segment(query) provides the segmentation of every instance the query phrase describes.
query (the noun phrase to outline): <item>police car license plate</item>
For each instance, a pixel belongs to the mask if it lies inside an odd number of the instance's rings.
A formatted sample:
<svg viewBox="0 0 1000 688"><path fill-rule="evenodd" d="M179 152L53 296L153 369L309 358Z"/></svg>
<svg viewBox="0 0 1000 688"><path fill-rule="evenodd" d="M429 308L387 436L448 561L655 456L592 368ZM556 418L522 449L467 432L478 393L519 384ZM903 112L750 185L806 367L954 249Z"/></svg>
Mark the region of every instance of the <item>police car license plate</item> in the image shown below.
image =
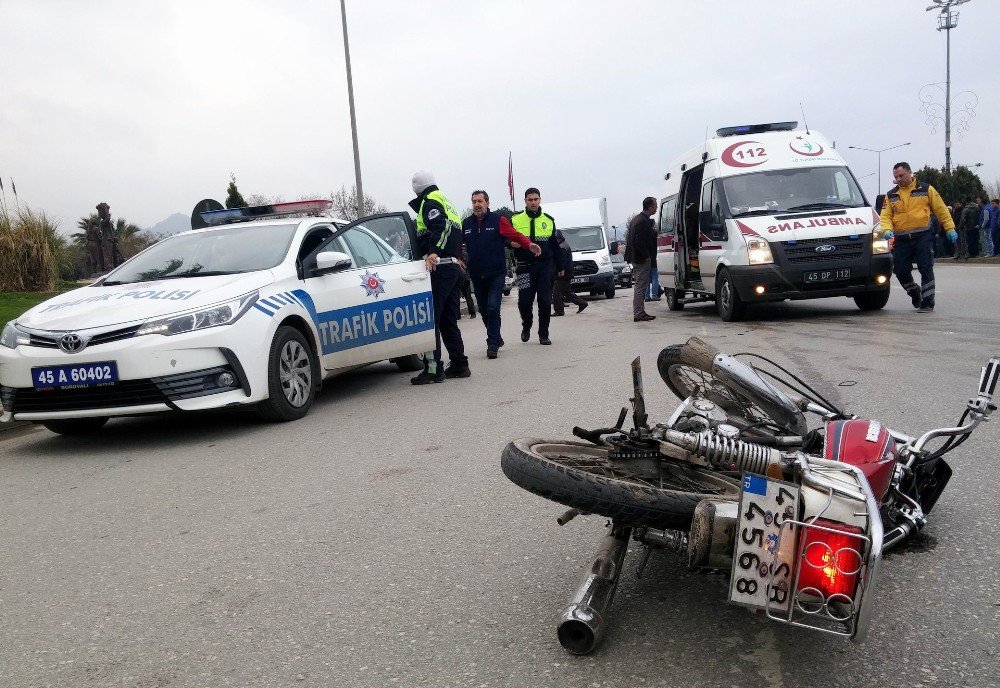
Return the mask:
<svg viewBox="0 0 1000 688"><path fill-rule="evenodd" d="M574 284L584 283L588 281L588 277L575 277L571 279L571 283Z"/></svg>
<svg viewBox="0 0 1000 688"><path fill-rule="evenodd" d="M851 275L851 271L848 267L843 269L816 271L808 272L804 274L804 282L808 284L813 283L818 283L842 280L850 279Z"/></svg>
<svg viewBox="0 0 1000 688"><path fill-rule="evenodd" d="M35 390L43 390L61 388L88 387L113 384L119 381L116 361L105 361L92 363L37 367L32 367L32 376Z"/></svg>
<svg viewBox="0 0 1000 688"><path fill-rule="evenodd" d="M786 612L790 601L789 588L792 582L796 545L795 533L786 528L782 540L782 523L787 519L796 520L800 489L796 484L744 473L729 598L732 603L760 609L768 608L773 612Z"/></svg>

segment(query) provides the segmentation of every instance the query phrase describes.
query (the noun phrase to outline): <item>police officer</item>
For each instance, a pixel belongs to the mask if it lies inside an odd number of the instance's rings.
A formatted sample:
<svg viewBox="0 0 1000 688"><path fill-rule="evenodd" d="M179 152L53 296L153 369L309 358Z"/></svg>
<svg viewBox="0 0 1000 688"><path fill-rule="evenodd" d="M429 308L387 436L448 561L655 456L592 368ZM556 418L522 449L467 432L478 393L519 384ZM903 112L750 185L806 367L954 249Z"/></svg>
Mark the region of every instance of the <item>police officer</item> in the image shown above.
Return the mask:
<svg viewBox="0 0 1000 688"><path fill-rule="evenodd" d="M437 187L431 172L420 170L413 175L412 187L417 196L409 204L416 214L416 229L419 255L424 257L426 268L430 273L434 310L436 349L425 356L425 370L410 380L415 385L443 382L447 378L465 378L471 375L460 329L457 324L459 314L462 271L460 263L462 244L461 219L456 209ZM451 361L447 369L442 369L441 345L443 340Z"/></svg>
<svg viewBox="0 0 1000 688"><path fill-rule="evenodd" d="M525 210L514 215L511 219L514 229L542 249L537 255L512 243L516 265L516 283L518 287L518 306L522 321L521 342L528 342L531 333L534 303L537 295L538 311L538 326L539 344L550 345L549 328L551 301L554 276L563 277L564 268L555 233L555 220L541 210L541 195L537 188L531 187L525 191Z"/></svg>
<svg viewBox="0 0 1000 688"><path fill-rule="evenodd" d="M901 285L911 298L912 306L922 313L933 312L935 304L935 285L933 269L933 236L929 220L931 212L937 217L952 242L958 241L954 222L936 189L928 184L919 182L912 174L910 165L906 162L898 162L893 169L893 175L896 186L888 192L880 216L882 238L895 238L893 249L893 269ZM917 285L912 278L912 262L916 262L921 276L921 286Z"/></svg>

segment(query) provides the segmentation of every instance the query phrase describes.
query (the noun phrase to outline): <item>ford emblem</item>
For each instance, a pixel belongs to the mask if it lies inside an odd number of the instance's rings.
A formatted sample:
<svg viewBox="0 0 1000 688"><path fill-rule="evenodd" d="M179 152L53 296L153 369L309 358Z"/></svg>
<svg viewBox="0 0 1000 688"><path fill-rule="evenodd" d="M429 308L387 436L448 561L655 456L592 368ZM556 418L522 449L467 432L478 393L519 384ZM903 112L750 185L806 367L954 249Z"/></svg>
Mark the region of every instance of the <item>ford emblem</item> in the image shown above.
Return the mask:
<svg viewBox="0 0 1000 688"><path fill-rule="evenodd" d="M67 353L75 353L81 351L85 345L83 338L76 334L66 334L61 337L58 343L60 349Z"/></svg>
<svg viewBox="0 0 1000 688"><path fill-rule="evenodd" d="M834 245L828 244L820 245L815 248L815 252L820 253L828 253L836 251L837 247Z"/></svg>

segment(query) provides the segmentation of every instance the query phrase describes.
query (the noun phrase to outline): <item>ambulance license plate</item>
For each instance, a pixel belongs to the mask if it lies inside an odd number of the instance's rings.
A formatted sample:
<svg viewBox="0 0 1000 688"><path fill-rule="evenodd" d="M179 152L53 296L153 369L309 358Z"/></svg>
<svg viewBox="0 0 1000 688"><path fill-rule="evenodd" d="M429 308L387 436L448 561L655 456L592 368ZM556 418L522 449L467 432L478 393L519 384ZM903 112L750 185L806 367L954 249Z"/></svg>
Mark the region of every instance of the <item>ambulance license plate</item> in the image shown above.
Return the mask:
<svg viewBox="0 0 1000 688"><path fill-rule="evenodd" d="M843 269L815 271L804 273L804 282L808 284L828 282L846 280L851 278L851 271L848 267Z"/></svg>

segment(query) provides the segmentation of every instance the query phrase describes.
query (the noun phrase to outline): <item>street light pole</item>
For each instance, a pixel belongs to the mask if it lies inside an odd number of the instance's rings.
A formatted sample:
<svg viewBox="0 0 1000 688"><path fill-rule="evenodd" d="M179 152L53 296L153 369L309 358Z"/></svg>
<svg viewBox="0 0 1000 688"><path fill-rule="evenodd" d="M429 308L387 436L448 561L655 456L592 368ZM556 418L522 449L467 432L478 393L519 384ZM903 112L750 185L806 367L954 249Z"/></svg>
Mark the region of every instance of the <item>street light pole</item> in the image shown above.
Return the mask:
<svg viewBox="0 0 1000 688"><path fill-rule="evenodd" d="M966 3L971 0L933 0L935 4L926 8L926 11L936 10L940 11L938 18L938 31L946 31L946 74L945 97L945 168L946 174L950 175L952 171L951 162L951 99L950 88L951 84L950 73L950 31L957 27L959 14L952 11L952 7Z"/></svg>
<svg viewBox="0 0 1000 688"><path fill-rule="evenodd" d="M910 145L910 142L906 142L882 149L872 149L854 146L848 146L849 149L853 149L876 153L878 157L877 160L878 184L877 193L881 193L881 153L901 147Z"/></svg>
<svg viewBox="0 0 1000 688"><path fill-rule="evenodd" d="M342 21L348 93L353 145L354 162L356 181L357 218L364 217L364 197L363 193L355 109L351 66L346 15L345 0L341 0Z"/></svg>

